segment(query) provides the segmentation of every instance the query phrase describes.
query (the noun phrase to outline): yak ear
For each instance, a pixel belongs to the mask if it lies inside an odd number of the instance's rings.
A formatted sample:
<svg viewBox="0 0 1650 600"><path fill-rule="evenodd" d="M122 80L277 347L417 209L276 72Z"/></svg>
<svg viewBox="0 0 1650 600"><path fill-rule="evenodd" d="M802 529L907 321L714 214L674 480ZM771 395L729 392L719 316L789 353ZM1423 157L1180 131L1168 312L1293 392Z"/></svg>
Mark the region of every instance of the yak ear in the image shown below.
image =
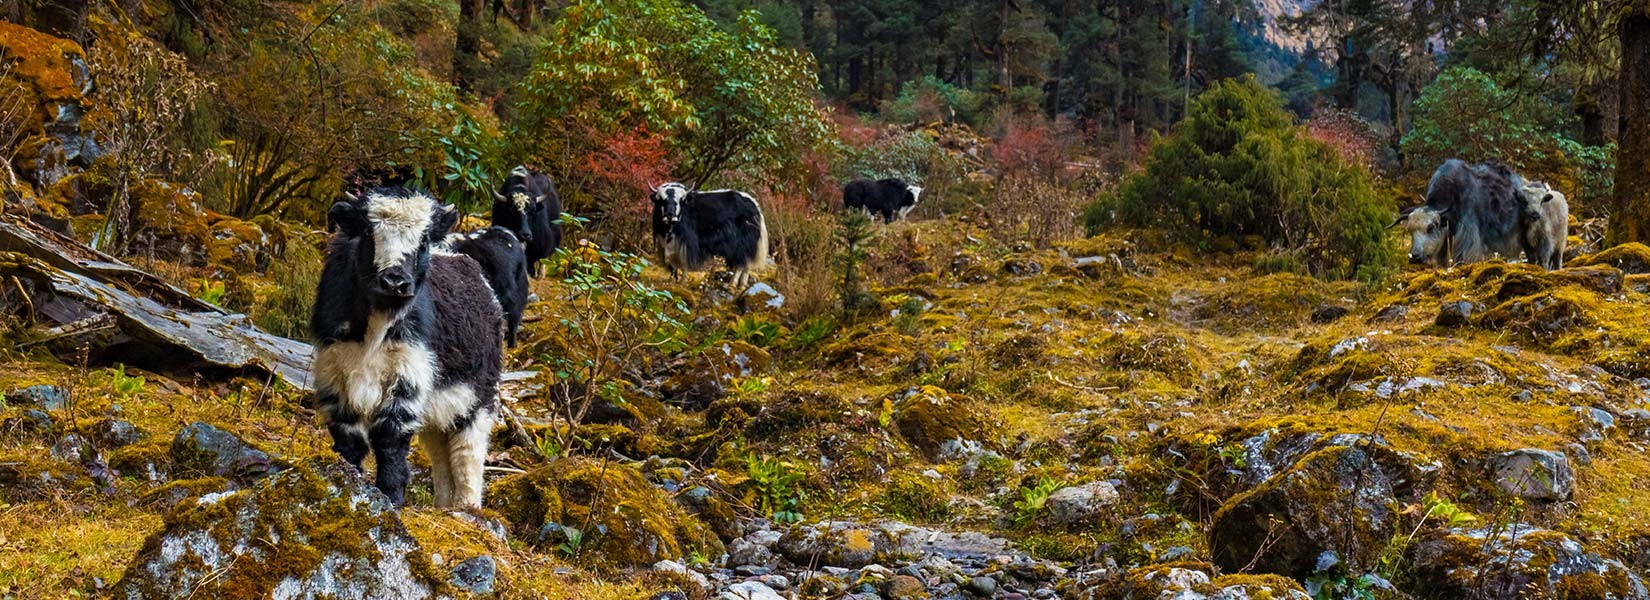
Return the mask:
<svg viewBox="0 0 1650 600"><path fill-rule="evenodd" d="M1552 201L1554 198L1554 194L1549 191L1549 192L1545 194L1542 200L1542 203L1546 203Z"/></svg>
<svg viewBox="0 0 1650 600"><path fill-rule="evenodd" d="M443 205L438 207L430 228L428 237L432 241L438 241L444 239L457 223L460 213L453 205Z"/></svg>
<svg viewBox="0 0 1650 600"><path fill-rule="evenodd" d="M340 232L349 237L356 237L366 233L369 225L365 209L355 202L347 201L338 201L333 204L328 213L329 228Z"/></svg>

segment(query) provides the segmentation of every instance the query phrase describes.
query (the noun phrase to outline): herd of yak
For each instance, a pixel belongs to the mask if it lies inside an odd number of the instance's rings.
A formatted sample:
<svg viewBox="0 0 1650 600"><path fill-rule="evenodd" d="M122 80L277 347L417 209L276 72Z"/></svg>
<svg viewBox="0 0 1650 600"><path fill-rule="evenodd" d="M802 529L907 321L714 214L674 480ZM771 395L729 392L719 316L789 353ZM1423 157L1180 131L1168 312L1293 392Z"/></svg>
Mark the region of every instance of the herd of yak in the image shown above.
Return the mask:
<svg viewBox="0 0 1650 600"><path fill-rule="evenodd" d="M494 194L491 227L469 234L452 233L460 213L424 192L401 187L383 187L334 203L329 212L330 242L311 321L314 350L313 385L336 452L358 469L370 449L377 463L376 484L396 505L404 502L411 439L416 434L430 459L435 504L440 507L478 506L481 501L483 464L498 411L498 390L505 344L515 345L530 280L561 243L561 204L551 178L518 166ZM1504 166L1449 160L1433 174L1424 204L1405 210L1396 223L1411 234L1410 261L1438 265L1520 254L1549 269L1561 266L1569 211L1564 196L1543 183L1527 181ZM749 271L767 263L768 232L759 203L747 193L729 190L699 191L678 182L652 187L652 230L658 256L674 277L720 256L737 287L749 284ZM895 179L853 181L843 187L844 205L891 221L905 216L917 203L923 189Z"/></svg>

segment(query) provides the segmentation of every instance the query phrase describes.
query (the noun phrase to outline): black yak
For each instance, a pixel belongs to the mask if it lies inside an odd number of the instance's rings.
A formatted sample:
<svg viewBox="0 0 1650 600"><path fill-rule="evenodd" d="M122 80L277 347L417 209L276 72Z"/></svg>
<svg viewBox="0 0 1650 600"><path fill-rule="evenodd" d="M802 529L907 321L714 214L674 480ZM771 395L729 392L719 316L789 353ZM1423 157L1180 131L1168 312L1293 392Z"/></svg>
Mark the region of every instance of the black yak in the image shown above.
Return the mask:
<svg viewBox="0 0 1650 600"><path fill-rule="evenodd" d="M563 210L555 185L548 176L532 171L524 166L518 166L507 176L500 189L494 192L494 203L492 211L492 225L509 230L524 243L528 272L531 277L538 277L540 261L550 257L561 244L562 228L558 220Z"/></svg>
<svg viewBox="0 0 1650 600"><path fill-rule="evenodd" d="M681 270L698 270L710 257L721 257L729 270L734 273L734 287L742 287L749 283L749 270L764 266L768 259L768 233L760 206L748 193L728 190L694 191L679 183L668 183L653 189L652 198L652 232L663 261L675 278Z"/></svg>
<svg viewBox="0 0 1650 600"><path fill-rule="evenodd" d="M369 448L377 459L376 485L397 505L403 504L409 476L408 456L411 437L416 433L430 458L435 504L442 507L477 507L481 502L483 465L497 409L497 392L502 364L502 313L476 262L469 257L432 251L432 245L445 237L459 215L454 208L441 205L426 193L398 188L380 188L332 205L328 217L336 233L329 245L310 324L315 345L313 375L319 410L326 415L335 450L358 470Z"/></svg>
<svg viewBox="0 0 1650 600"><path fill-rule="evenodd" d="M525 306L530 295L528 270L523 245L512 232L502 227L490 227L470 234L452 234L448 236L445 245L449 251L471 257L478 263L504 314L506 343L512 348L516 345Z"/></svg>
<svg viewBox="0 0 1650 600"><path fill-rule="evenodd" d="M863 210L870 214L881 216L885 223L889 223L897 217L903 219L917 204L924 188L910 185L899 179L888 178L874 181L865 179L852 181L844 185L842 192L845 208Z"/></svg>

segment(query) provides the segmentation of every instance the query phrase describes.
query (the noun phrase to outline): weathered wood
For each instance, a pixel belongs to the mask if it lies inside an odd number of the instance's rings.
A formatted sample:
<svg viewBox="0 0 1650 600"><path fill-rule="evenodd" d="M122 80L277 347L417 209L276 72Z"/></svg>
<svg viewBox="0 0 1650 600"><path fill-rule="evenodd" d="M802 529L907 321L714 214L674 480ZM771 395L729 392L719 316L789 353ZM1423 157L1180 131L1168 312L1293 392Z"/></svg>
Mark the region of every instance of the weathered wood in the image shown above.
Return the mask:
<svg viewBox="0 0 1650 600"><path fill-rule="evenodd" d="M236 314L201 300L151 274L134 268L67 237L13 215L0 214L0 275L18 278L52 294L50 303L36 296L30 302L52 310L35 310L34 319L66 325L101 311L113 316L123 334L153 347L180 349L188 355L157 357L158 362L202 365L234 369L253 368L280 375L288 384L310 390L309 366L312 349L308 344L270 334L251 324L245 315Z"/></svg>

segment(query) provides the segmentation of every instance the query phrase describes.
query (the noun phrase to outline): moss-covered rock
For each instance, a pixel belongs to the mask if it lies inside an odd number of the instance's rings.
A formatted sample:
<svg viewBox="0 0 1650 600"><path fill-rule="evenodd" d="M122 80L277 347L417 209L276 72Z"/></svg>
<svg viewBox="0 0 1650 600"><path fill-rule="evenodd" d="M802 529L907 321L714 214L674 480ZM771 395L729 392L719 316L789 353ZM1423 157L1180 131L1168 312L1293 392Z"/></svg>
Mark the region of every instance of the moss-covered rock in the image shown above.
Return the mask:
<svg viewBox="0 0 1650 600"><path fill-rule="evenodd" d="M491 485L486 496L487 507L498 512L508 523L513 536L528 543L554 546L563 541L559 536L546 534L573 528L583 533L576 554L600 566L623 567L651 565L659 561L678 559L697 551L712 557L722 553L721 542L702 521L673 502L670 497L649 482L633 466L583 458L565 458L532 471L503 478Z"/></svg>
<svg viewBox="0 0 1650 600"><path fill-rule="evenodd" d="M1143 600L1165 598L1181 600L1235 599L1270 600L1306 600L1310 598L1296 581L1276 575L1236 575L1214 576L1214 566L1207 563L1188 561L1145 566L1132 569L1118 576L1095 583L1078 581L1066 582L1065 597L1089 600Z"/></svg>
<svg viewBox="0 0 1650 600"><path fill-rule="evenodd" d="M402 599L425 598L444 592L447 584L403 525L389 499L342 462L316 460L263 480L255 489L203 496L168 515L166 528L148 539L116 587L119 596L130 599L209 597L340 597Z"/></svg>
<svg viewBox="0 0 1650 600"><path fill-rule="evenodd" d="M1368 453L1357 446L1332 446L1305 455L1289 469L1270 478L1252 490L1229 499L1216 514L1208 538L1214 562L1232 573L1251 567L1257 572L1282 574L1302 579L1314 573L1319 555L1329 550L1355 566L1372 567L1398 523L1392 479Z"/></svg>
<svg viewBox="0 0 1650 600"><path fill-rule="evenodd" d="M10 162L24 177L45 189L66 176L70 166L85 167L104 153L91 134L93 128L86 118L95 108L85 98L92 88L91 76L82 47L73 41L8 22L0 22L0 56L5 56L11 67L0 74L0 86L15 95L15 110L7 119L18 134L14 147L1 149L13 153ZM54 209L57 214L48 215L56 220L68 217L65 211Z"/></svg>
<svg viewBox="0 0 1650 600"><path fill-rule="evenodd" d="M1622 563L1589 551L1568 535L1522 523L1486 527L1431 530L1412 547L1413 580L1402 583L1419 598L1456 598L1474 600L1509 600L1517 598L1632 599L1650 598L1644 582Z"/></svg>
<svg viewBox="0 0 1650 600"><path fill-rule="evenodd" d="M175 472L188 474L231 478L243 482L253 481L268 474L280 471L285 465L264 452L249 444L233 434L203 422L195 422L181 429L171 444L170 455Z"/></svg>
<svg viewBox="0 0 1650 600"><path fill-rule="evenodd" d="M966 399L953 396L944 390L933 386L925 386L908 390L896 402L897 408L894 423L901 436L933 460L938 460L942 445L953 440L970 440L984 436L987 430L986 420L978 408L969 403Z"/></svg>
<svg viewBox="0 0 1650 600"><path fill-rule="evenodd" d="M1596 265L1609 265L1630 274L1645 274L1650 273L1650 247L1642 243L1634 242L1613 247L1594 254L1581 256L1569 262L1567 266L1572 267L1580 267Z"/></svg>

